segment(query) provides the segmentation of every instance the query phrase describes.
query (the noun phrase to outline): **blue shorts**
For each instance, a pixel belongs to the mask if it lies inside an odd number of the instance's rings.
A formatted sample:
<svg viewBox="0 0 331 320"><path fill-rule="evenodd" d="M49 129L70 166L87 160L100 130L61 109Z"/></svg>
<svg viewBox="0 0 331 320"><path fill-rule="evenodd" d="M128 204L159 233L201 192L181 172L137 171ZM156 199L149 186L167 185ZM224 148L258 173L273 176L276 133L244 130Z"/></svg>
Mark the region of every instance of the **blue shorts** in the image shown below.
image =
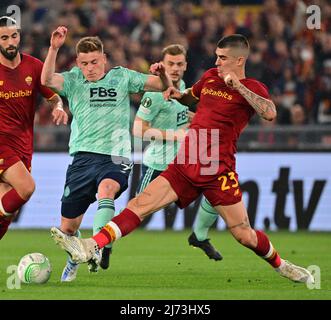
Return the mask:
<svg viewBox="0 0 331 320"><path fill-rule="evenodd" d="M96 201L96 196L100 182L107 178L113 179L120 184L120 189L116 194L115 199L119 197L128 187L128 180L133 164L130 160L126 158L87 152L78 152L74 157L72 163L68 166L64 191L61 201L62 201L61 213L63 217L70 218L74 218L86 212L86 211L90 204Z"/></svg>
<svg viewBox="0 0 331 320"><path fill-rule="evenodd" d="M151 168L143 164L141 168L142 172L138 188L136 194L138 194L142 192L150 182L160 175L163 172Z"/></svg>

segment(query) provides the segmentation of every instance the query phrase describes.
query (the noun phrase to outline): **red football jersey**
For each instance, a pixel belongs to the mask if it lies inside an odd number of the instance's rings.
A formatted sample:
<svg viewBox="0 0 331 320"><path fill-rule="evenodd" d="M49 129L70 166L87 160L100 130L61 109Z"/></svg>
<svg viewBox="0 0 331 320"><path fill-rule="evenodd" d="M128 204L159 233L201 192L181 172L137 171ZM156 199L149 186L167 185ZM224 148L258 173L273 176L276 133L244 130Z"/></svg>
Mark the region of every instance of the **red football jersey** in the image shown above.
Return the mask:
<svg viewBox="0 0 331 320"><path fill-rule="evenodd" d="M27 54L21 54L21 63L14 69L12 69L0 64L0 145L7 145L11 147L19 153L26 156L31 156L33 149L33 129L35 110L35 105L38 92L48 99L54 95L54 92L48 88L41 85L40 79L43 63L39 60Z"/></svg>
<svg viewBox="0 0 331 320"><path fill-rule="evenodd" d="M216 67L205 72L199 81L192 86L192 93L199 101L196 113L190 126L190 129L182 145L175 161L177 163L183 163L185 157L185 164L197 162L199 167L210 166L210 160L218 164L218 173L229 169L235 171L235 162L236 144L240 134L247 125L251 117L254 115L255 111L240 93L227 87L223 79L218 76ZM248 78L239 81L253 92L265 98L270 99L268 91L265 85L254 79ZM195 177L200 174L194 172Z"/></svg>

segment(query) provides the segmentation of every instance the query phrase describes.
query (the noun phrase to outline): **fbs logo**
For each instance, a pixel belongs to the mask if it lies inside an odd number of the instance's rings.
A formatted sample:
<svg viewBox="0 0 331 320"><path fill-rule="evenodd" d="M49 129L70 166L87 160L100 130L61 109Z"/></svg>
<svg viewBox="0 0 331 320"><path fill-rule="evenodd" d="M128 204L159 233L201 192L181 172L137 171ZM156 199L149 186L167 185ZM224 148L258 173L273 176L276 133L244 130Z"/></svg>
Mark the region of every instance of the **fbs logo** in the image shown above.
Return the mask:
<svg viewBox="0 0 331 320"><path fill-rule="evenodd" d="M90 88L90 98L95 98L96 95L99 98L104 98L108 97L112 98L117 96L117 93L114 88L107 89L102 87L98 87L94 88ZM117 101L114 99L110 99L110 101ZM107 101L106 99L105 101Z"/></svg>
<svg viewBox="0 0 331 320"><path fill-rule="evenodd" d="M32 82L32 80L33 80L31 76L27 76L25 79L25 82L30 86Z"/></svg>

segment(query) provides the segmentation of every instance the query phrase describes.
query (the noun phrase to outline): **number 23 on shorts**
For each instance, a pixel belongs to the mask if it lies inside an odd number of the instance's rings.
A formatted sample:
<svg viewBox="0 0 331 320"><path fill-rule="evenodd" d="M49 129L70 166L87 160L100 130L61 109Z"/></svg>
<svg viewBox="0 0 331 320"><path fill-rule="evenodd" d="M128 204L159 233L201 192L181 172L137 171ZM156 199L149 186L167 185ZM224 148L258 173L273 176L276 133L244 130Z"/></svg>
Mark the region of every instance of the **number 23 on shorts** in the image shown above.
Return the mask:
<svg viewBox="0 0 331 320"><path fill-rule="evenodd" d="M222 191L226 191L230 189L231 188L236 188L240 185L239 184L234 172L229 172L225 175L221 175L218 179L220 182ZM236 189L235 194L237 191Z"/></svg>

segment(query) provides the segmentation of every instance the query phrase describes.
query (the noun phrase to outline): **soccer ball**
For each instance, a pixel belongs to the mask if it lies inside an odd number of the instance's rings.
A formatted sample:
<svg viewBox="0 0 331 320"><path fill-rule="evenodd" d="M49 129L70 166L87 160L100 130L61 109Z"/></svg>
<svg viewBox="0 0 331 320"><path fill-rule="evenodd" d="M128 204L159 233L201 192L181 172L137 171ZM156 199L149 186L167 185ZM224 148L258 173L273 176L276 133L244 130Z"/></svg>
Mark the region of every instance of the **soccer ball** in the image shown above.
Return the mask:
<svg viewBox="0 0 331 320"><path fill-rule="evenodd" d="M21 258L18 265L17 272L19 278L22 282L27 283L33 283L40 284L45 283L49 280L51 273L51 265L49 259L44 255L40 253L30 253Z"/></svg>

